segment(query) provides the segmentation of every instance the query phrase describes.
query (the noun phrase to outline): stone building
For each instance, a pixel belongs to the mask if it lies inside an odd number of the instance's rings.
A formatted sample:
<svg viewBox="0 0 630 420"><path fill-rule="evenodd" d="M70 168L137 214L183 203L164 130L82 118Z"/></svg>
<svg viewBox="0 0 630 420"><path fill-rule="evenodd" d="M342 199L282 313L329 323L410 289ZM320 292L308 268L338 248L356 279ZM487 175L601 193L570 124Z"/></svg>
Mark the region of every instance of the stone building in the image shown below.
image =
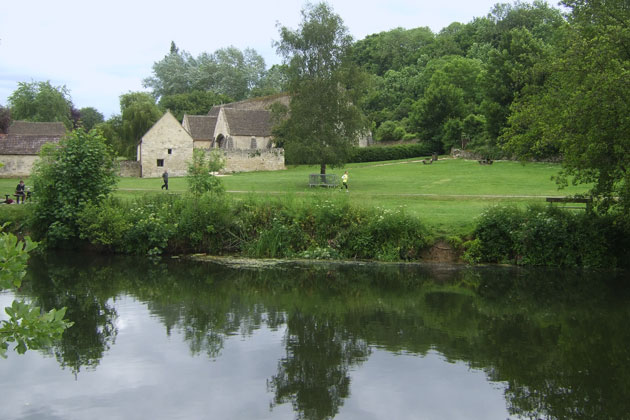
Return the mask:
<svg viewBox="0 0 630 420"><path fill-rule="evenodd" d="M6 135L0 135L0 161L3 165L0 169L0 176L15 177L26 177L30 175L34 164L38 159L38 155L42 146L48 143L58 143L62 137L66 134L66 129L62 122L36 122L16 121L11 124Z"/></svg>
<svg viewBox="0 0 630 420"><path fill-rule="evenodd" d="M190 134L168 110L147 132L142 138L138 145L137 158L140 163L142 177L160 177L166 169L171 176L182 176L186 175L188 162L192 160L193 138Z"/></svg>
<svg viewBox="0 0 630 420"><path fill-rule="evenodd" d="M210 149L221 149L226 159L225 172L240 172L264 170L284 170L284 150L275 148L271 136L272 124L269 106L275 102L287 101L288 95L277 95L273 97L259 98L212 107L207 115L185 115L181 125L169 111L144 135L138 146L138 160L141 166L142 177L159 177L166 168L170 175L177 176L184 175L187 170L187 163L192 157L192 148Z"/></svg>

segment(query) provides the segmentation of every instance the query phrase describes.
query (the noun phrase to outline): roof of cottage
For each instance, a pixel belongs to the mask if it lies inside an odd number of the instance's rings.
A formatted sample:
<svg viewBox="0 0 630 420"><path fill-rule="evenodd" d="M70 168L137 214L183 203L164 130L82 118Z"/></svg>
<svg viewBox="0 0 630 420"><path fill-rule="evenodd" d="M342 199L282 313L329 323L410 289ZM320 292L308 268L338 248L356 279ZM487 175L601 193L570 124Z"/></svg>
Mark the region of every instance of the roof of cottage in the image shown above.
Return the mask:
<svg viewBox="0 0 630 420"><path fill-rule="evenodd" d="M185 115L184 119L189 132L191 136L194 140L212 140L217 120L217 116L201 115Z"/></svg>
<svg viewBox="0 0 630 420"><path fill-rule="evenodd" d="M3 137L0 137L0 155L37 155L44 144L49 143L58 143L61 137L61 136L14 135L13 135L9 134Z"/></svg>
<svg viewBox="0 0 630 420"><path fill-rule="evenodd" d="M246 136L255 136L266 137L271 136L272 125L270 112L261 110L240 110L228 108L224 108L225 116L230 131L229 135Z"/></svg>
<svg viewBox="0 0 630 420"><path fill-rule="evenodd" d="M66 134L66 128L62 122L40 122L18 121L14 121L9 127L6 134L13 135L49 136L53 137L58 136L60 137Z"/></svg>

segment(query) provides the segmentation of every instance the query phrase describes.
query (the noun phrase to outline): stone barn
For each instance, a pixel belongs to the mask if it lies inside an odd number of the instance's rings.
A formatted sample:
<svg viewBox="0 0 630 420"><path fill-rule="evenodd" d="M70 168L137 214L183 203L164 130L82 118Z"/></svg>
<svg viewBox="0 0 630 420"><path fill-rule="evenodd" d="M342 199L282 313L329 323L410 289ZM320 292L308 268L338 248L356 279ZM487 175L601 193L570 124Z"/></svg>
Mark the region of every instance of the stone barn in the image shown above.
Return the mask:
<svg viewBox="0 0 630 420"><path fill-rule="evenodd" d="M42 146L48 143L58 143L62 137L66 134L66 129L62 122L37 122L15 121L9 128L7 134L0 135L0 161L3 165L0 169L0 176L11 177L26 177L30 176L34 164L38 159L38 155Z"/></svg>

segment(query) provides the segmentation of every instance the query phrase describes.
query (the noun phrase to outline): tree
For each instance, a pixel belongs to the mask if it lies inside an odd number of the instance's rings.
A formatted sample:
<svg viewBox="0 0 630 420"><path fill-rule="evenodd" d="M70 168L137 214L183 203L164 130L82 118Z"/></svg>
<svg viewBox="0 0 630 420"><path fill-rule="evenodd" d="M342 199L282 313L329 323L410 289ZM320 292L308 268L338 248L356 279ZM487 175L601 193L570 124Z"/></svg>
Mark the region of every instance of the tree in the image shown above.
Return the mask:
<svg viewBox="0 0 630 420"><path fill-rule="evenodd" d="M159 101L158 106L163 112L170 111L179 121L183 120L184 114L195 115L206 115L213 105L232 102L232 99L228 96L217 94L211 91L204 91L196 90L188 93L175 94L162 96Z"/></svg>
<svg viewBox="0 0 630 420"><path fill-rule="evenodd" d="M224 95L237 100L241 100L251 96L252 90L262 86L265 75L265 61L254 49L248 48L242 51L232 46L220 49L211 54L203 52L196 59L186 51L181 51L172 42L170 52L160 61L153 64L153 76L143 80L144 87L152 89L153 94L157 99L165 96L190 93L196 91L213 92L218 95Z"/></svg>
<svg viewBox="0 0 630 420"><path fill-rule="evenodd" d="M80 128L60 140L59 144L48 144L43 146L40 152L40 160L35 164L32 176L38 199L35 203L32 227L37 237L45 240L47 244L54 246L61 245L70 245L79 238L77 219L83 207L89 203L98 204L113 190L116 182L113 154L100 133L94 130L89 133Z"/></svg>
<svg viewBox="0 0 630 420"><path fill-rule="evenodd" d="M193 151L193 157L188 166L187 180L190 192L197 196L207 192L219 193L223 192L223 186L220 179L213 174L224 168L225 164L225 159L222 152L217 150L211 151L207 157L204 149L195 148Z"/></svg>
<svg viewBox="0 0 630 420"><path fill-rule="evenodd" d="M55 309L42 313L39 307L27 302L14 300L11 306L5 308L5 312L9 315L9 319L0 321L0 357L5 358L10 343L16 343L15 350L21 355L29 349L40 349L51 345L53 341L59 339L64 331L74 324L64 319L67 308ZM26 266L29 252L38 245L27 236L23 241L19 241L15 235L0 231L0 291L7 289L19 288L26 273Z"/></svg>
<svg viewBox="0 0 630 420"><path fill-rule="evenodd" d="M364 79L357 66L350 59L349 51L352 39L339 16L333 13L331 7L324 3L315 5L309 4L302 10L302 21L298 30L292 30L286 27L280 27L281 41L276 43L277 50L283 58L287 66L288 86L291 97L289 118L283 123L284 145L288 152L307 159L312 163L319 163L323 175L326 171L326 165L341 166L347 162L360 134L365 130L366 124L357 104L360 98L361 88Z"/></svg>
<svg viewBox="0 0 630 420"><path fill-rule="evenodd" d="M7 133L8 127L10 126L11 122L11 112L9 108L0 105L0 133Z"/></svg>
<svg viewBox="0 0 630 420"><path fill-rule="evenodd" d="M523 159L547 150L558 150L563 158L563 172L557 181L564 186L571 177L574 183L592 184L591 194L599 200L598 208L605 212L611 207L619 207L627 215L630 208L630 102L630 11L625 0L596 1L566 0L561 3L572 10L563 43L558 49L556 58L548 61L550 75L543 87L531 95L522 97L516 104L505 135L506 147Z"/></svg>
<svg viewBox="0 0 630 420"><path fill-rule="evenodd" d="M73 128L72 117L71 111L73 107L68 89L64 86L55 87L51 85L50 81L44 82L32 82L28 83L22 82L18 83L18 89L11 94L8 99L13 119L37 122L62 122L69 129Z"/></svg>
<svg viewBox="0 0 630 420"><path fill-rule="evenodd" d="M122 125L123 155L135 159L137 150L136 146L140 141L142 137L161 117L162 113L156 104L154 98L151 94L144 92L130 92L120 96L120 102L122 117Z"/></svg>
<svg viewBox="0 0 630 420"><path fill-rule="evenodd" d="M90 131L96 125L104 122L104 116L99 111L92 107L84 107L79 110L79 118L81 126L87 131Z"/></svg>

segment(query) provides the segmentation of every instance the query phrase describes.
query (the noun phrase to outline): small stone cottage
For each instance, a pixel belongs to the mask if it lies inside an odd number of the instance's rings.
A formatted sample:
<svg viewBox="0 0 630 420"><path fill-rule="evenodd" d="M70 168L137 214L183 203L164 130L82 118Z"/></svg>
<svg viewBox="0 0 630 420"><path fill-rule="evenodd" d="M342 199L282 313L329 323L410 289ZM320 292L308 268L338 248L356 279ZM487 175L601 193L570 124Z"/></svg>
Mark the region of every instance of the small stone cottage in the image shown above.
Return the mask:
<svg viewBox="0 0 630 420"><path fill-rule="evenodd" d="M37 160L39 151L44 144L51 143L58 143L62 137L66 134L66 129L62 122L38 122L16 121L11 124L6 135L0 135L0 161L3 165L0 169L0 176L14 177L29 176L32 170L34 164Z"/></svg>

